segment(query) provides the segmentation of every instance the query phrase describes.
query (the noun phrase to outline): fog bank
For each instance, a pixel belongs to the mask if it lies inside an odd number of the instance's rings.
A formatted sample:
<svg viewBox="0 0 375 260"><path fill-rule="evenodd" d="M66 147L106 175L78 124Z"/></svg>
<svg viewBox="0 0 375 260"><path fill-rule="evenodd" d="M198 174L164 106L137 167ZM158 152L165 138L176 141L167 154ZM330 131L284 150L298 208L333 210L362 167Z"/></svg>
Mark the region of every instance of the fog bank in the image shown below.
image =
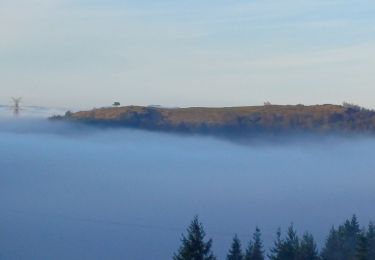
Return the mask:
<svg viewBox="0 0 375 260"><path fill-rule="evenodd" d="M375 183L373 152L375 148L375 139L365 138L347 139L329 137L322 140L301 138L297 141L274 144L265 141L254 145L246 145L205 137L172 135L125 129L96 129L80 125L69 125L34 118L20 120L0 119L0 258L9 259L75 259L170 259L180 244L179 238L194 215L198 214L205 225L208 236L214 238L214 252L223 260L235 232L244 242L248 241L256 225L262 229L266 250L272 245L276 230L280 226L285 230L292 220L300 232L307 230L311 231L319 243L323 241L331 225L340 223L355 212L363 225L375 216L373 183Z"/></svg>

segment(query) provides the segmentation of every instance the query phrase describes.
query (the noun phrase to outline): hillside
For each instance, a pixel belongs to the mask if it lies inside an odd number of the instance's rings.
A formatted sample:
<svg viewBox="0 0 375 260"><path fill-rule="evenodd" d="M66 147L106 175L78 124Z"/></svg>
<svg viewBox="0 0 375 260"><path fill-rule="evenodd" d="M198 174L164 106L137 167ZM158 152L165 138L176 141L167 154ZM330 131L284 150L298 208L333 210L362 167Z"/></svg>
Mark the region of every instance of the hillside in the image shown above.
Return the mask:
<svg viewBox="0 0 375 260"><path fill-rule="evenodd" d="M101 108L73 113L67 112L65 116L57 116L51 119L56 120L61 120L106 126L117 126L162 131L169 131L187 133L216 134L227 135L248 135L262 133L268 134L291 133L337 133L350 134L363 133L370 134L375 133L375 112L352 105L333 105L328 104L311 106L297 105L273 105L238 107L210 108L201 107L181 108L168 108L133 106Z"/></svg>

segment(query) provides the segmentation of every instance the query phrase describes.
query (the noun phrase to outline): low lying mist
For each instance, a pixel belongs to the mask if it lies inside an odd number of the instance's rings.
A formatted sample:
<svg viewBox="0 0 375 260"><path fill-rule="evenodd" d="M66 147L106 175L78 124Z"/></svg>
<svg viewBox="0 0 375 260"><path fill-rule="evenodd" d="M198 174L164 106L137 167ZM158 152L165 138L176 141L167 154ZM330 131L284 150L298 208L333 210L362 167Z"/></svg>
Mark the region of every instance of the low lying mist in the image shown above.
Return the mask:
<svg viewBox="0 0 375 260"><path fill-rule="evenodd" d="M373 152L375 148L375 139L367 138L350 139L327 137L323 139L302 137L275 143L266 141L245 144L198 136L181 136L126 129L97 129L80 125L53 122L43 119L24 119L0 119L0 258L9 259L75 259L170 259L179 246L181 235L194 215L198 214L205 225L207 236L214 238L214 250L220 259L224 259L235 232L245 242L249 239L256 225L262 229L266 250L271 246L278 226L284 230L292 221L300 233L309 230L321 245L332 224L338 224L355 213L363 225L375 217L373 185L375 181Z"/></svg>

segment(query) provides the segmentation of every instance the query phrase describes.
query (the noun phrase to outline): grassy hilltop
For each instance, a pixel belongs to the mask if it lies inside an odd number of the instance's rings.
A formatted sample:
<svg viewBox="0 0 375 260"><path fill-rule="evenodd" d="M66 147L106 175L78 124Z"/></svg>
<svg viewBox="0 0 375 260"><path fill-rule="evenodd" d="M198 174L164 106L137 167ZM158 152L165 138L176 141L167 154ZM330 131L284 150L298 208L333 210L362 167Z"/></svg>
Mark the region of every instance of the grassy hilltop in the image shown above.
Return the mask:
<svg viewBox="0 0 375 260"><path fill-rule="evenodd" d="M217 108L196 107L186 108L169 108L134 106L100 108L87 111L82 111L74 113L67 112L65 116L58 116L51 119L79 122L105 126L117 126L162 131L168 131L190 133L233 135L243 135L261 133L269 134L288 133L313 133L370 134L375 133L375 112L358 106L348 104L340 105L325 104L308 106L300 105L273 105Z"/></svg>

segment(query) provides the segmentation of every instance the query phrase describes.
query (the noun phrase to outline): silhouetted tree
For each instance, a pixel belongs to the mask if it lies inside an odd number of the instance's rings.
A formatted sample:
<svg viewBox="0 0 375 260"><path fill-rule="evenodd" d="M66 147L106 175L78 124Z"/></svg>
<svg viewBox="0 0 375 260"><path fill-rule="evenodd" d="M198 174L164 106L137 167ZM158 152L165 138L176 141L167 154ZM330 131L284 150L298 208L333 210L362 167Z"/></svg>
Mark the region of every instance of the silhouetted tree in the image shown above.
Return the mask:
<svg viewBox="0 0 375 260"><path fill-rule="evenodd" d="M342 259L341 244L337 230L333 227L332 227L330 231L324 247L322 251L321 256L323 260L338 260Z"/></svg>
<svg viewBox="0 0 375 260"><path fill-rule="evenodd" d="M65 117L71 117L73 114L73 112L69 111L68 110L65 114Z"/></svg>
<svg viewBox="0 0 375 260"><path fill-rule="evenodd" d="M187 230L187 236L183 235L181 240L182 244L178 251L179 252L173 256L174 260L214 260L216 259L211 250L212 244L212 239L210 239L206 242L204 241L205 237L205 233L204 229L197 216L196 216L191 223Z"/></svg>
<svg viewBox="0 0 375 260"><path fill-rule="evenodd" d="M371 223L369 224L366 236L367 240L368 252L368 259L375 259L375 226L373 222L369 222Z"/></svg>
<svg viewBox="0 0 375 260"><path fill-rule="evenodd" d="M264 256L263 243L261 239L261 232L259 228L257 226L256 229L253 235L253 240L249 242L249 245L246 251L246 253L245 260L264 260Z"/></svg>
<svg viewBox="0 0 375 260"><path fill-rule="evenodd" d="M368 260L368 245L366 233L364 230L359 236L356 255L356 260Z"/></svg>
<svg viewBox="0 0 375 260"><path fill-rule="evenodd" d="M275 241L274 242L274 246L271 248L270 253L268 256L271 260L280 260L280 254L282 250L283 244L283 242L281 238L281 231L280 227L277 231L276 236L277 236Z"/></svg>
<svg viewBox="0 0 375 260"><path fill-rule="evenodd" d="M367 228L361 230L356 216L354 214L352 218L347 220L336 228L332 227L330 231L320 255L319 254L316 243L312 235L306 232L300 240L292 223L289 227L286 236L282 239L280 229L277 230L277 236L268 256L270 260L370 260L375 260L375 226L371 221ZM212 240L205 241L205 233L202 225L196 216L188 227L186 236L182 236L182 244L177 254L174 254L174 260L216 260L211 250L212 244ZM260 228L257 227L246 249L245 254L243 254L240 241L236 234L234 237L226 259L229 260L265 260Z"/></svg>
<svg viewBox="0 0 375 260"><path fill-rule="evenodd" d="M241 247L241 243L236 234L235 237L233 239L231 247L227 256L227 260L243 260L244 258Z"/></svg>
<svg viewBox="0 0 375 260"><path fill-rule="evenodd" d="M351 220L347 220L343 226L339 227L339 232L340 238L342 242L342 248L344 256L343 260L348 259L346 260L350 260L355 259L357 253L358 243L361 231L360 228L357 218L354 214Z"/></svg>
<svg viewBox="0 0 375 260"><path fill-rule="evenodd" d="M271 255L269 256L271 260L294 260L298 259L299 247L299 238L298 238L296 230L294 228L292 223L288 229L287 235L285 239L281 239L281 233L279 229L277 233L277 238L274 246L271 250Z"/></svg>
<svg viewBox="0 0 375 260"><path fill-rule="evenodd" d="M331 229L330 233L327 239L326 244L322 251L322 258L325 260L351 260L356 259L360 236L361 232L357 218L354 214L351 220L346 220L344 224L339 226L337 230Z"/></svg>
<svg viewBox="0 0 375 260"><path fill-rule="evenodd" d="M283 250L281 255L285 258L282 259L288 259L292 260L293 259L297 259L299 250L299 238L298 238L296 230L295 231L294 227L292 223L288 229L287 236L284 243Z"/></svg>
<svg viewBox="0 0 375 260"><path fill-rule="evenodd" d="M250 240L246 249L245 256L244 255L244 260L251 260L252 255L254 248L253 242L254 241Z"/></svg>
<svg viewBox="0 0 375 260"><path fill-rule="evenodd" d="M302 238L300 243L299 248L298 259L301 260L318 260L319 258L319 254L317 248L317 246L312 235L308 233L305 233Z"/></svg>
<svg viewBox="0 0 375 260"><path fill-rule="evenodd" d="M367 231L365 230L362 231L359 236L357 249L356 260L370 260L375 259L375 229L374 225L371 221L369 225Z"/></svg>

